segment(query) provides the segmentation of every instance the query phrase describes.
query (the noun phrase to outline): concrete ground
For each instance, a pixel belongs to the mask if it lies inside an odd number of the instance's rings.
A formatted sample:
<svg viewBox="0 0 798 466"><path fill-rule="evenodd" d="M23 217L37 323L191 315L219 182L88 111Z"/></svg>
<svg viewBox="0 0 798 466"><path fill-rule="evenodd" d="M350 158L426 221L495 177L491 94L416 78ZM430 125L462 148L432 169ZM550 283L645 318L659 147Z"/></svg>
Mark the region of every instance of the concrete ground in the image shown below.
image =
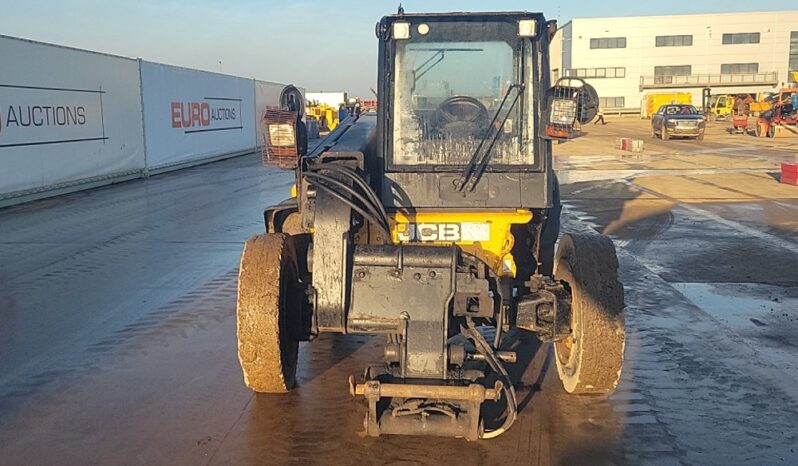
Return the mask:
<svg viewBox="0 0 798 466"><path fill-rule="evenodd" d="M346 378L380 358L382 341L374 337L326 335L300 348L299 388L287 395L254 395L243 386L235 350L235 296L238 259L244 238L262 231L261 208L286 197L293 176L261 165L256 155L0 210L0 464L465 464L798 464L798 187L778 184L777 163L797 160L798 139L768 140L724 133L725 123L712 123L704 141L661 141L650 138L647 122L628 117L585 127L585 137L554 147L565 202L564 231L598 230L612 236L618 249L627 302L627 348L621 384L611 397L568 396L560 387L549 346L523 334L517 341L526 357L512 369L519 374L520 419L507 434L490 441L397 437L365 438L360 434L365 405L347 395ZM614 149L617 137L643 138L646 150L637 154Z"/></svg>

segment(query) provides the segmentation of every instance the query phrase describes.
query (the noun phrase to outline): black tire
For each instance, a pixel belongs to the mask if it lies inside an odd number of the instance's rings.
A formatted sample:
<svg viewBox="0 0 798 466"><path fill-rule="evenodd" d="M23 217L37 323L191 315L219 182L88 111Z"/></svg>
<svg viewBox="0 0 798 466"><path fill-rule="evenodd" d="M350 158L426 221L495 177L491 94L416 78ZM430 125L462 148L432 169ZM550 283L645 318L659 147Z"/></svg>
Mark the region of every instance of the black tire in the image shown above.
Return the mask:
<svg viewBox="0 0 798 466"><path fill-rule="evenodd" d="M575 394L611 392L617 385L622 368L625 339L624 309L624 294L622 285L618 279L618 262L613 243L607 237L596 234L566 234L561 237L555 263L555 277L568 283L572 295L571 318L571 335L555 343L555 358L559 376L566 391Z"/></svg>
<svg viewBox="0 0 798 466"><path fill-rule="evenodd" d="M246 241L240 264L238 287L237 318L238 354L246 385L257 392L270 393L285 393L295 386L299 342L296 337L299 324L293 317L300 316L302 293L298 285L298 275L293 240L290 236L280 233L270 233L255 236Z"/></svg>
<svg viewBox="0 0 798 466"><path fill-rule="evenodd" d="M771 125L773 124L769 125L767 132L767 137L772 138L774 138L775 137L776 129L775 125Z"/></svg>
<svg viewBox="0 0 798 466"><path fill-rule="evenodd" d="M760 122L757 122L755 130L755 135L758 137L765 137L766 133L766 131L764 128L764 124Z"/></svg>

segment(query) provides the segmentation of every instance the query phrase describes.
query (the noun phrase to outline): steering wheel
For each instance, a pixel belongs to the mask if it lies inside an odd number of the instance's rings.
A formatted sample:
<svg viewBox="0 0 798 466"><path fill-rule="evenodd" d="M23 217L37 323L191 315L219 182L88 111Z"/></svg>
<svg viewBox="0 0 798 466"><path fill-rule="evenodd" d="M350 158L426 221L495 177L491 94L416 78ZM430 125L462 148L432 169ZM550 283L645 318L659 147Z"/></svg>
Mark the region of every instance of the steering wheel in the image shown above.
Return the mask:
<svg viewBox="0 0 798 466"><path fill-rule="evenodd" d="M458 95L449 98L445 100L436 108L434 121L439 132L460 136L473 135L484 129L488 126L488 121L489 117L487 108L478 99L468 96Z"/></svg>

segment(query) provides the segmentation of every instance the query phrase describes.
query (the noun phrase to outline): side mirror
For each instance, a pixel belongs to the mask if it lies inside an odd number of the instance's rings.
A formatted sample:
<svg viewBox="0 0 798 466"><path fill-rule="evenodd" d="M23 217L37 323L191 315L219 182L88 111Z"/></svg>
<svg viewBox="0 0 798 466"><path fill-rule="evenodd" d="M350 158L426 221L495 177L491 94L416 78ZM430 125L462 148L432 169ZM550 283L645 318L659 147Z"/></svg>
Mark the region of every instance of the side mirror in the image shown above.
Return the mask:
<svg viewBox="0 0 798 466"><path fill-rule="evenodd" d="M578 78L560 78L546 93L546 106L541 127L541 136L545 139L568 139L577 136L577 122L581 125L590 122L597 114L599 101L597 93L594 88L583 80Z"/></svg>

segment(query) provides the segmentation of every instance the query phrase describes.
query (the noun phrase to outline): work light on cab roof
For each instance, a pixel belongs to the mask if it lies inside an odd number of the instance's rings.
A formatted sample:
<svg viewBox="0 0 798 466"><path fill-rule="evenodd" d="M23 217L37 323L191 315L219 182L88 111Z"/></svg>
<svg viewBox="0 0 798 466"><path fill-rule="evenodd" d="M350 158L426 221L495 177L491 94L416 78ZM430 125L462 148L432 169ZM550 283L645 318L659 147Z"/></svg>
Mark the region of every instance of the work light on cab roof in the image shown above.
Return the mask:
<svg viewBox="0 0 798 466"><path fill-rule="evenodd" d="M534 19L523 19L518 21L518 36L523 37L532 37L536 35L536 31L537 21ZM411 34L411 27L410 23L399 21L393 24L392 38L396 40L405 40L410 38ZM429 25L425 23L417 25L417 32L422 35L426 35L429 31Z"/></svg>

